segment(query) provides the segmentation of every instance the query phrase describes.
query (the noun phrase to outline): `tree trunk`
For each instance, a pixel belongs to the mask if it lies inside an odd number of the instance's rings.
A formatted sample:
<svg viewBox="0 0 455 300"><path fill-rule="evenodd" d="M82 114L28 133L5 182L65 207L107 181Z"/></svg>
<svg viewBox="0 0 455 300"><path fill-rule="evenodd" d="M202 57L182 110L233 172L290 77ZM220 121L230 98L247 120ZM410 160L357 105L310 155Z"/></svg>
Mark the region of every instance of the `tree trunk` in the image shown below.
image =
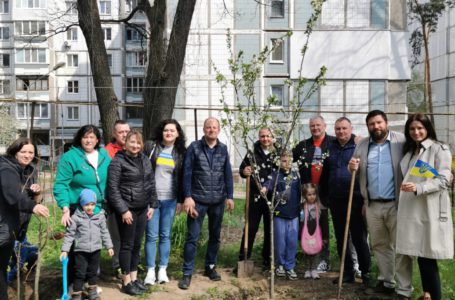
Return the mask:
<svg viewBox="0 0 455 300"><path fill-rule="evenodd" d="M106 48L104 42L104 38L101 26L101 22L98 9L97 0L77 0L78 10L79 25L84 35L89 55L91 71L93 75L93 83L95 87L95 91L102 125L104 141L106 144L110 140L115 121L118 119L117 98L113 88L112 79L108 63Z"/></svg>
<svg viewBox="0 0 455 300"><path fill-rule="evenodd" d="M172 29L167 47L165 38L166 32L166 0L155 0L154 6L146 9L146 14L151 27L151 36L149 40L149 55L147 72L143 94L144 102L144 108L143 131L145 139L151 138L152 130L156 123L163 119L170 118L173 112L177 90L183 66L186 50L187 42L196 0L179 0L176 10Z"/></svg>
<svg viewBox="0 0 455 300"><path fill-rule="evenodd" d="M429 30L425 24L422 24L422 29L424 49L424 98L426 105L427 111L433 124L434 124L433 107L432 100L431 81L430 68L429 45Z"/></svg>
<svg viewBox="0 0 455 300"><path fill-rule="evenodd" d="M269 295L270 299L275 299L274 295L275 275L275 258L274 249L275 245L274 240L274 209L270 209L270 215L269 213L270 221L270 228L271 226L270 235L270 239L271 237L270 244L271 248L270 249L270 278ZM273 202L275 200L272 200L272 204Z"/></svg>

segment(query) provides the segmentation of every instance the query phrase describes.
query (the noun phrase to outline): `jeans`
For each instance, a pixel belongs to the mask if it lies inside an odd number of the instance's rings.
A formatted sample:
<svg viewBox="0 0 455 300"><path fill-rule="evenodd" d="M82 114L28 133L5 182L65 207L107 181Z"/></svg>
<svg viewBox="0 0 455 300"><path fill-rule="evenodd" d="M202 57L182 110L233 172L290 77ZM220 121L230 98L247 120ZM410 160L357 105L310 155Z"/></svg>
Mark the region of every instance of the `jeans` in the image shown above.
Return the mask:
<svg viewBox="0 0 455 300"><path fill-rule="evenodd" d="M190 275L193 273L197 248L197 243L206 213L208 216L208 223L209 237L205 261L205 268L216 264L217 255L220 245L220 236L221 228L225 205L224 201L220 203L206 205L204 204L196 203L196 209L198 213L198 217L194 219L188 215L187 220L187 236L184 248L184 252L183 275Z"/></svg>
<svg viewBox="0 0 455 300"><path fill-rule="evenodd" d="M147 268L155 268L155 262L157 250L157 242L159 236L159 267L167 267L169 259L171 243L171 236L173 221L174 219L177 201L173 199L168 200L159 200L159 207L155 209L152 219L147 222L145 248L146 262Z"/></svg>
<svg viewBox="0 0 455 300"><path fill-rule="evenodd" d="M299 218L289 219L274 217L274 231L275 249L276 263L283 266L285 270L290 270L295 268L297 247L298 241Z"/></svg>

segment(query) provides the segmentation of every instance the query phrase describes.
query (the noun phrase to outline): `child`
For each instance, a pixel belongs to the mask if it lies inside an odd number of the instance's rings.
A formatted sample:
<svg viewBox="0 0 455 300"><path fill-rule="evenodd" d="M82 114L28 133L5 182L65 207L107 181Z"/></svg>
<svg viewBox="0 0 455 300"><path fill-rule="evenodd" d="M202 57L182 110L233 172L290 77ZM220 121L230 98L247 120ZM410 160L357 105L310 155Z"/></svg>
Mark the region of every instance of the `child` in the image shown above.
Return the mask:
<svg viewBox="0 0 455 300"><path fill-rule="evenodd" d="M97 202L96 193L89 189L85 189L81 191L79 199L80 206L75 212L71 218L71 224L67 227L61 252L60 259L66 258L74 241L74 273L73 292L71 298L74 300L78 300L82 299L82 291L84 282L87 280L89 285L88 290L88 295L90 300L98 300L100 299L97 293L97 272L100 262L101 239L108 250L109 256L113 257L113 246L106 224L104 211L94 215L94 210Z"/></svg>
<svg viewBox="0 0 455 300"><path fill-rule="evenodd" d="M316 185L310 183L302 185L302 193L304 200L301 216L301 221L303 224L301 235L301 240L304 256L304 263L305 269L304 278L320 279L317 269L319 258L319 254L322 250L323 244L327 244L328 237L322 236L322 232L328 232L321 229L321 224L325 224L323 219L327 216L321 213L320 205Z"/></svg>
<svg viewBox="0 0 455 300"><path fill-rule="evenodd" d="M297 172L290 171L291 161L291 154L287 152L280 156L280 171L275 171L272 175L272 179L265 182L261 192L273 191L277 175L278 177L275 198L276 208L274 214L274 229L275 251L276 261L278 265L276 271L276 275L282 277L286 277L290 280L297 280L298 278L294 270L296 262L296 258L298 235L299 221L300 199L301 195L300 190L300 181Z"/></svg>

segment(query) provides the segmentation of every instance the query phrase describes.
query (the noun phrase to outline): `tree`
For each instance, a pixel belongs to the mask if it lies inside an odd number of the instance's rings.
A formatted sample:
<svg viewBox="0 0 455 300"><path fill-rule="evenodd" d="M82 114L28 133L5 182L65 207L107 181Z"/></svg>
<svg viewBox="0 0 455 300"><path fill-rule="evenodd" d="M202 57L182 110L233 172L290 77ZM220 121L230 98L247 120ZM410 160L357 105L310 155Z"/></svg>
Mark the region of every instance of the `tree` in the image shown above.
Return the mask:
<svg viewBox="0 0 455 300"><path fill-rule="evenodd" d="M8 147L16 138L17 135L16 120L11 116L10 111L10 106L5 104L1 104L0 107L0 128L3 128L0 132L0 146Z"/></svg>
<svg viewBox="0 0 455 300"><path fill-rule="evenodd" d="M288 107L278 109L274 108L279 104L276 95L269 96L263 106L258 103L256 85L262 74L263 67L271 53L282 43L292 35L290 32L274 42L271 48L266 46L258 55L253 55L251 61L246 61L243 51L233 54L231 36L229 32L227 42L231 57L228 62L230 71L230 75L224 75L214 66L217 81L221 88L221 97L220 101L223 106L223 116L221 120L222 125L234 140L233 144L236 150L240 152L239 147L246 149L248 158L251 163L253 171L251 179L260 191L263 183L259 177L259 169L269 167L256 164L254 153L254 140L252 134L263 128L269 128L276 138L275 143L275 169L279 168L279 157L290 150L295 127L299 118L304 109L304 104L319 87L325 83L326 68L322 65L317 76L310 80L302 76L302 68L312 31L321 13L324 0L312 0L313 12L307 23L304 45L301 51L302 55L298 80L286 80L285 85L290 89L294 89L294 97L290 99ZM262 194L261 200L265 199L270 212L271 236L270 282L269 297L274 300L274 278L275 274L274 257L274 213L279 203L286 202L285 198L279 201L275 199L278 176L274 177L272 196ZM229 88L233 89L235 102L233 108L228 104L229 100L226 94ZM294 176L288 176L287 185L291 184ZM298 172L297 161L294 167L297 174Z"/></svg>
<svg viewBox="0 0 455 300"><path fill-rule="evenodd" d="M421 77L421 73L416 70L413 70L411 76L411 80L408 84L407 89L407 105L410 112L426 112L426 104L424 100L424 89L423 78Z"/></svg>
<svg viewBox="0 0 455 300"><path fill-rule="evenodd" d="M430 114L432 121L434 121L432 113L433 113L432 95L431 85L430 66L429 45L430 35L436 31L439 18L446 9L455 5L455 0L408 0L409 18L416 27L412 33L411 32L410 43L412 48L413 56L412 64L415 65L421 63L421 50L424 49L423 63L424 65L424 101L426 105L426 111Z"/></svg>

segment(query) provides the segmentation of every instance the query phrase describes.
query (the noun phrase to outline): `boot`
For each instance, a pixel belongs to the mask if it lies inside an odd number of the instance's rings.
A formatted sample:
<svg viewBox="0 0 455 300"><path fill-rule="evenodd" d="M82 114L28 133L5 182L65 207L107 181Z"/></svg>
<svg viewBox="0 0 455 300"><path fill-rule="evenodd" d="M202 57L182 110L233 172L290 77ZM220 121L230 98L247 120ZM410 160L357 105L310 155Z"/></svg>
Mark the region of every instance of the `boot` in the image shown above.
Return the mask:
<svg viewBox="0 0 455 300"><path fill-rule="evenodd" d="M89 300L100 300L100 298L97 291L97 285L89 285L88 290L88 294Z"/></svg>

